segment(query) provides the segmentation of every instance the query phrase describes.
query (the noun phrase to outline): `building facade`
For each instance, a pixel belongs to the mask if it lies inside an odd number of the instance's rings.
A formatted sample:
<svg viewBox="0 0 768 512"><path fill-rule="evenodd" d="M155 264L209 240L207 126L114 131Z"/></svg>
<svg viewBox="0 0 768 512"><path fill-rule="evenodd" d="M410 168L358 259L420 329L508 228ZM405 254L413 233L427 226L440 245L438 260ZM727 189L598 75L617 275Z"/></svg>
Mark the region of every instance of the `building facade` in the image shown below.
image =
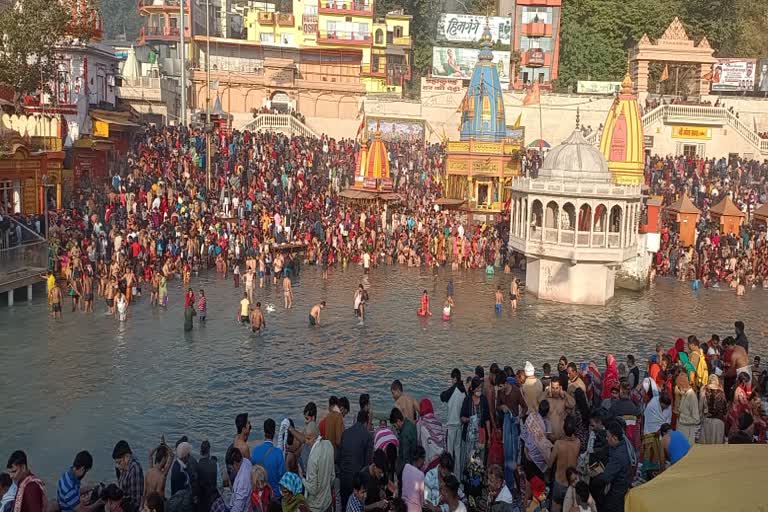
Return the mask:
<svg viewBox="0 0 768 512"><path fill-rule="evenodd" d="M543 88L551 87L551 83L558 77L561 11L562 0L516 0L511 14L513 18L512 39L512 51L519 52L520 62L510 86L516 89L521 89L534 82L538 82Z"/></svg>

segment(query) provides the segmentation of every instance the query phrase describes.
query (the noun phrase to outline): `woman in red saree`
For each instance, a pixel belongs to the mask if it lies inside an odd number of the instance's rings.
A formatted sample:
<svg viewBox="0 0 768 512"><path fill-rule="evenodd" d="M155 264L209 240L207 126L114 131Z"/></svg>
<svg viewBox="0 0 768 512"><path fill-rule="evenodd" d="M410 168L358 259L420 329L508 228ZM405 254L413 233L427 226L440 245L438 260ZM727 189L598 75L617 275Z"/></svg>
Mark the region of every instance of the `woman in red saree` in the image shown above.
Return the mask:
<svg viewBox="0 0 768 512"><path fill-rule="evenodd" d="M619 378L616 359L611 353L606 356L606 369L603 376L602 383L601 399L611 398L611 389L619 386Z"/></svg>
<svg viewBox="0 0 768 512"><path fill-rule="evenodd" d="M751 406L749 398L751 392L750 385L751 376L746 372L742 372L738 374L737 383L734 394L726 420L726 431L727 435L738 429L738 417L744 412L751 412Z"/></svg>

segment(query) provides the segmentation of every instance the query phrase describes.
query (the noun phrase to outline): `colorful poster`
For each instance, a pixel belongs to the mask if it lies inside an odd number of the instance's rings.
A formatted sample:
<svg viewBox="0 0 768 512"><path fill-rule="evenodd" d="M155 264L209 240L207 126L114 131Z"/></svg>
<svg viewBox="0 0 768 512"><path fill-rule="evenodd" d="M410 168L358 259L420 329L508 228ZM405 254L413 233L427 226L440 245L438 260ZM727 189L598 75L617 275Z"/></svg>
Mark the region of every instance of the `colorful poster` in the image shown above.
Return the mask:
<svg viewBox="0 0 768 512"><path fill-rule="evenodd" d="M713 65L711 88L711 92L748 91L753 91L755 86L755 75L756 59L719 59L718 63Z"/></svg>
<svg viewBox="0 0 768 512"><path fill-rule="evenodd" d="M432 77L446 77L466 79L470 79L478 59L479 50L468 48L433 47ZM508 84L510 80L510 52L506 51L493 51L493 61L496 65L499 77L501 83Z"/></svg>
<svg viewBox="0 0 768 512"><path fill-rule="evenodd" d="M618 92L621 86L621 82L603 81L577 81L577 93L580 94L608 95L612 95Z"/></svg>
<svg viewBox="0 0 768 512"><path fill-rule="evenodd" d="M511 19L508 17L487 17L479 15L457 14L451 14L443 13L438 22L438 39L443 41L456 42L479 42L484 32L486 24L486 19L489 26L493 42L506 45L510 45L511 41Z"/></svg>
<svg viewBox="0 0 768 512"><path fill-rule="evenodd" d="M382 138L386 142L410 141L409 142L423 141L425 137L425 126L423 121L380 118L367 117L367 123L368 139L372 140L377 130L381 130Z"/></svg>

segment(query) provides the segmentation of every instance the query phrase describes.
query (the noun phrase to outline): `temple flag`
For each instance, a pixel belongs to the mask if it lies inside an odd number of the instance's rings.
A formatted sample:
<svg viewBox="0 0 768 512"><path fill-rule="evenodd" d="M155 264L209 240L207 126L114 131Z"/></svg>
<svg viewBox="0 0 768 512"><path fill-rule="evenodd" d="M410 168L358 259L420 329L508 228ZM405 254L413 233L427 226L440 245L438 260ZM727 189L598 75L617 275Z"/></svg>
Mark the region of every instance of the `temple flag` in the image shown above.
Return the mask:
<svg viewBox="0 0 768 512"><path fill-rule="evenodd" d="M523 100L523 105L525 106L537 104L540 104L540 93L539 86L538 82L535 82Z"/></svg>
<svg viewBox="0 0 768 512"><path fill-rule="evenodd" d="M522 115L522 111L518 116L513 126L514 129L516 129L520 128Z"/></svg>
<svg viewBox="0 0 768 512"><path fill-rule="evenodd" d="M665 67L659 80L659 82L663 82L668 80L669 78L669 72L668 65L665 65Z"/></svg>

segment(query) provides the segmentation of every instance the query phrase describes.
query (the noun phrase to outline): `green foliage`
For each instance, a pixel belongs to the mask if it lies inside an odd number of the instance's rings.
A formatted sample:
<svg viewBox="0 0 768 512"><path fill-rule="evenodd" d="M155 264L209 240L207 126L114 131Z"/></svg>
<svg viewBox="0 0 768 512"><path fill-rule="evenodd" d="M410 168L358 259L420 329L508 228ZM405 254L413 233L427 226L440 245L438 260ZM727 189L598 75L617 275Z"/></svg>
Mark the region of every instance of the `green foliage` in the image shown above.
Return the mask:
<svg viewBox="0 0 768 512"><path fill-rule="evenodd" d="M56 77L57 69L55 45L62 42L70 20L70 13L61 3L49 0L24 0L20 8L7 7L0 12L0 33L4 34L0 39L0 83L6 83L20 93L40 90L41 83L46 84Z"/></svg>
<svg viewBox="0 0 768 512"><path fill-rule="evenodd" d="M697 42L705 35L719 57L768 57L768 2L750 0L563 0L560 49L560 66L556 88L565 91L574 89L578 80L620 80L626 68L627 51L646 33L651 40L659 39L676 15L682 21L690 38Z"/></svg>
<svg viewBox="0 0 768 512"><path fill-rule="evenodd" d="M138 37L140 28L142 24L142 20L138 13L137 3L136 0L100 0L101 6L101 10L104 22L105 39L114 39L125 34L128 41L133 41Z"/></svg>

